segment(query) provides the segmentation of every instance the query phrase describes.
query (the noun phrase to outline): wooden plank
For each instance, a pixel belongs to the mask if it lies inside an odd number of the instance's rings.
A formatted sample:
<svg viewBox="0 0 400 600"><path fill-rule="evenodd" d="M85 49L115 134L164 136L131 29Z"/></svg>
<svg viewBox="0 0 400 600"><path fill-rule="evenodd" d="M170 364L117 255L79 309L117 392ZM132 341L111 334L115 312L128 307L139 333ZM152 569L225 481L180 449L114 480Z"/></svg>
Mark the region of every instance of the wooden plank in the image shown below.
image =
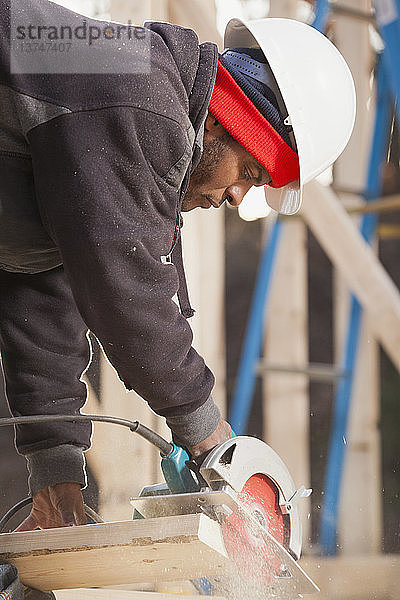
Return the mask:
<svg viewBox="0 0 400 600"><path fill-rule="evenodd" d="M297 4L296 0L270 0L270 5L267 17L285 18L289 18L296 19L297 15L296 7L297 9Z"/></svg>
<svg viewBox="0 0 400 600"><path fill-rule="evenodd" d="M334 34L335 44L344 56L353 76L356 89L357 108L355 125L350 139L345 149L334 165L334 186L340 189L365 190L374 119L374 100L370 77L372 66L375 60L375 50L371 44L369 31L370 25L367 21L352 19L345 15L334 15ZM359 9L366 12L371 9L371 0L346 0L346 7Z"/></svg>
<svg viewBox="0 0 400 600"><path fill-rule="evenodd" d="M169 0L151 0L151 15L147 16L147 20L164 21L170 21L169 14Z"/></svg>
<svg viewBox="0 0 400 600"><path fill-rule="evenodd" d="M182 595L163 593L156 593L140 591L130 591L101 589L77 589L73 590L65 590L57 591L55 594L57 600L180 600L198 600L199 595ZM221 597L213 596L213 600L225 600Z"/></svg>
<svg viewBox="0 0 400 600"><path fill-rule="evenodd" d="M381 550L382 530L382 515L380 438L378 425L380 400L379 395L379 349L368 319L364 312L361 327L361 333L355 370L346 442L344 472L340 497L340 511L338 527L338 541L343 555L355 556L363 554L376 554ZM368 165L370 157L375 110L375 100L370 80L370 71L375 52L371 46L368 22L337 15L335 19L335 43L346 59L355 80L357 101L357 113L355 127L348 146L336 162L334 168L334 185L343 188L350 186L357 189L363 189L367 180ZM335 325L337 329L336 344L336 362L343 359L345 332L341 331L343 322L347 329L349 306L349 291L340 272L336 271ZM370 8L370 0L347 0L346 6L367 12ZM369 209L360 198L357 204L362 204L364 210ZM381 208L389 206L385 201ZM359 227L358 221L353 219L355 225Z"/></svg>
<svg viewBox="0 0 400 600"><path fill-rule="evenodd" d="M307 304L307 274L306 227L300 221L285 221L279 246L268 305L264 359L280 366L301 367L308 363ZM293 374L266 372L263 381L263 396L264 438L285 462L297 486L304 485L310 488L309 423L309 394L308 377L303 374ZM304 498L300 505L301 517L303 528L303 543L305 547L309 542L309 525L310 501Z"/></svg>
<svg viewBox="0 0 400 600"><path fill-rule="evenodd" d="M346 439L345 461L339 510L338 541L342 555L377 554L381 550L382 530L382 512L379 413L380 408L379 397L379 376L378 347L365 314L362 319L358 356L355 367L355 373ZM335 347L335 362L339 363L343 356L345 328L349 314L350 298L349 291L340 273L335 271L335 326L336 332Z"/></svg>
<svg viewBox="0 0 400 600"><path fill-rule="evenodd" d="M366 313L362 315L361 334L355 370L347 434L345 440L346 445L344 469L339 510L338 541L342 555L376 554L380 552L382 542L381 447L379 427L380 402L379 395L379 349ZM335 272L335 360L337 364L343 359L345 329L348 321L350 302L350 293L340 272Z"/></svg>
<svg viewBox="0 0 400 600"><path fill-rule="evenodd" d="M184 257L191 302L196 312L190 322L194 335L194 346L204 359L215 375L216 383L213 392L213 398L224 416L226 412L226 388L225 341L225 290L224 281L225 275L224 252L225 234L224 209L217 210L213 209L188 213L184 217L185 224L182 231L183 239ZM212 301L212 310L210 310L210 297Z"/></svg>
<svg viewBox="0 0 400 600"><path fill-rule="evenodd" d="M386 223L388 224L382 224L378 226L378 237L381 239L396 239L400 238L400 226L398 225L392 224Z"/></svg>
<svg viewBox="0 0 400 600"><path fill-rule="evenodd" d="M302 215L323 248L334 264L342 273L349 287L356 295L369 317L369 321L374 334L385 350L396 368L400 371L400 293L369 245L365 242L342 206L334 192L329 188L314 181L305 186Z"/></svg>
<svg viewBox="0 0 400 600"><path fill-rule="evenodd" d="M154 20L166 21L169 20L168 5L168 0L110 0L110 5L109 9L113 20L124 23L128 23L129 21L133 24L142 25L145 21Z"/></svg>
<svg viewBox="0 0 400 600"><path fill-rule="evenodd" d="M400 208L400 194L393 194L395 195L386 196L382 198L378 198L375 200L367 202L363 202L358 206L353 208L349 208L348 211L351 214L383 213L390 212L398 211ZM346 199L347 194L343 194L343 197Z"/></svg>
<svg viewBox="0 0 400 600"><path fill-rule="evenodd" d="M226 412L226 390L225 335L224 326L225 320L224 253L225 231L224 208L216 211L212 209L208 211L197 210L185 214L182 234L186 272L191 303L196 312L190 322L194 336L193 345L205 360L215 375L216 382L213 392L213 398L224 417ZM214 0L173 0L168 3L168 20L172 23L195 30L201 42L212 41L222 47L222 41L216 26L216 8ZM212 299L212 309L210 312L210 299Z"/></svg>
<svg viewBox="0 0 400 600"><path fill-rule="evenodd" d="M131 22L132 24L141 25L151 17L151 0L130 0L129 2L126 0L111 0L109 8L112 20L123 23Z"/></svg>
<svg viewBox="0 0 400 600"><path fill-rule="evenodd" d="M398 576L400 572L400 555L378 555L326 558L304 558L300 560L300 564L310 577L314 579L321 590L317 597L320 600L395 600L399 599L398 584Z"/></svg>
<svg viewBox="0 0 400 600"><path fill-rule="evenodd" d="M186 0L174 0L169 2L169 21L188 28L194 29L198 35L201 42L207 41L211 41L222 47L222 41L216 27L216 6L214 0L192 0L189 2ZM208 238L209 242L212 239Z"/></svg>
<svg viewBox="0 0 400 600"><path fill-rule="evenodd" d="M49 530L4 534L0 535L0 563L9 563L15 565L24 584L40 590L74 589L84 587L101 587L121 584L166 581L178 581L222 573L228 566L229 562L225 550L220 527L216 522L202 514L99 524Z"/></svg>
<svg viewBox="0 0 400 600"><path fill-rule="evenodd" d="M362 320L362 327L359 352L356 368L346 443L345 461L339 510L338 539L342 553L351 556L362 554L377 554L382 548L382 496L380 439L379 424L380 405L379 400L379 350L374 338L370 336L371 328L365 315Z"/></svg>

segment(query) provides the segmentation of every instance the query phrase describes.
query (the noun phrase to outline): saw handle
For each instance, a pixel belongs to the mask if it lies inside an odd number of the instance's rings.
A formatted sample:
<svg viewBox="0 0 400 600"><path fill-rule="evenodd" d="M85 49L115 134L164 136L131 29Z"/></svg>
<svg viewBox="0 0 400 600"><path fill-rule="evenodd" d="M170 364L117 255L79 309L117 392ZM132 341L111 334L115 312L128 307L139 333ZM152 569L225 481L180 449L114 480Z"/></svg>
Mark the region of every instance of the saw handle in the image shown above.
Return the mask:
<svg viewBox="0 0 400 600"><path fill-rule="evenodd" d="M186 449L178 445L171 443L172 448L171 452L167 455L160 453L162 459L161 464L161 468L166 482L171 493L182 493L199 491L200 486L194 477L192 472L186 464L190 459L189 455ZM231 430L231 438L236 437L235 431Z"/></svg>
<svg viewBox="0 0 400 600"><path fill-rule="evenodd" d="M167 456L162 454L161 467L166 482L171 493L175 494L199 491L200 487L186 463L190 458L187 451L182 447L172 443L173 449Z"/></svg>

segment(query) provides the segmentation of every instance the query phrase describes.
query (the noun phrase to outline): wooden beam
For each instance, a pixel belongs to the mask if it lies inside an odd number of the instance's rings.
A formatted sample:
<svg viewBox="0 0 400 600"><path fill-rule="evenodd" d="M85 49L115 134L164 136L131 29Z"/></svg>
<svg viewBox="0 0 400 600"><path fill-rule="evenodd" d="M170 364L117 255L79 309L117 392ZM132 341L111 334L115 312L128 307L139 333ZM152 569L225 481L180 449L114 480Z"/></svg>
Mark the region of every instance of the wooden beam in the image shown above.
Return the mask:
<svg viewBox="0 0 400 600"><path fill-rule="evenodd" d="M388 224L390 223L384 224L383 223L378 226L378 235L380 239L396 239L400 237L400 226L398 225L392 224Z"/></svg>
<svg viewBox="0 0 400 600"><path fill-rule="evenodd" d="M186 27L194 29L198 35L201 42L207 41L211 41L222 47L222 41L216 27L216 6L214 0L192 0L189 2L186 0L170 0L169 5L169 18L170 22Z"/></svg>
<svg viewBox="0 0 400 600"><path fill-rule="evenodd" d="M342 187L335 184L331 186L332 191L339 197L345 209L350 215L354 215L390 213L395 212L400 210L400 195L396 194L387 196L371 201L366 202L361 193L356 193L352 191L343 190ZM292 221L301 217L299 215L293 215L287 216L282 215L278 218L284 220Z"/></svg>
<svg viewBox="0 0 400 600"><path fill-rule="evenodd" d="M400 195L398 194L388 196L376 199L367 203L364 202L361 206L348 209L349 214L359 214L380 213L391 212L400 210Z"/></svg>
<svg viewBox="0 0 400 600"><path fill-rule="evenodd" d="M296 19L296 7L297 3L296 0L270 0L270 5L268 15L268 17L274 17L281 18L279 17Z"/></svg>
<svg viewBox="0 0 400 600"><path fill-rule="evenodd" d="M151 6L151 0L130 0L129 2L126 0L110 0L110 8L109 8L112 20L127 24L130 20L131 24L142 25L146 20L150 18Z"/></svg>
<svg viewBox="0 0 400 600"><path fill-rule="evenodd" d="M225 289L224 285L225 275L224 252L225 235L224 208L218 210L193 211L185 214L184 219L185 223L182 231L183 239L184 257L191 303L196 312L190 322L194 335L194 346L204 359L215 375L216 383L213 392L213 397L224 417L226 412L226 375L225 352ZM212 301L212 310L209 309Z"/></svg>
<svg viewBox="0 0 400 600"><path fill-rule="evenodd" d="M132 591L101 589L76 589L74 590L62 590L55 593L56 599L59 600L180 600L198 600L200 595L182 595L162 593L156 593L141 591ZM225 600L221 597L217 597L213 596L213 600Z"/></svg>
<svg viewBox="0 0 400 600"><path fill-rule="evenodd" d="M303 367L308 361L307 277L306 227L301 221L285 221L277 254L267 311L264 360L289 367ZM296 485L310 487L309 428L309 398L308 377L302 373L292 373L289 377L286 373L266 372L263 378L263 397L264 439L280 456L287 465ZM301 518L303 526L303 542L305 546L309 543L310 530L309 525L310 501L305 499L300 504Z"/></svg>
<svg viewBox="0 0 400 600"><path fill-rule="evenodd" d="M349 287L357 297L369 316L369 321L374 334L385 350L396 368L400 371L400 293L369 245L365 242L342 206L337 197L331 189L313 181L305 187L302 215L323 248L334 264L342 273Z"/></svg>
<svg viewBox="0 0 400 600"><path fill-rule="evenodd" d="M130 583L190 580L198 577L221 574L229 565L222 537L220 525L203 514L119 522L30 532L0 534L0 563L9 563L15 565L24 584L40 590L74 589L84 587L100 587Z"/></svg>
<svg viewBox="0 0 400 600"><path fill-rule="evenodd" d="M169 0L151 0L151 14L147 18L148 20L163 21L170 21L169 12Z"/></svg>
<svg viewBox="0 0 400 600"><path fill-rule="evenodd" d="M146 21L156 20L165 21L169 20L168 15L168 0L110 0L110 11L112 19L120 22L127 23L130 21L134 24L141 25Z"/></svg>
<svg viewBox="0 0 400 600"><path fill-rule="evenodd" d="M379 367L379 348L367 315L363 313L357 358L355 366L350 409L346 438L345 460L340 500L338 528L338 541L343 555L377 554L381 549L382 527L381 443L379 429L380 388ZM371 46L368 21L350 19L345 15L335 15L335 43L344 56L349 65L355 81L357 101L356 124L348 147L334 164L334 183L338 188L352 186L364 189L370 157L375 113L375 94L370 81L370 76L375 54ZM350 303L349 289L343 280L343 273L335 270L335 296L336 363L343 359L345 338L348 324ZM345 0L348 9L359 10L366 14L371 10L371 0ZM362 213L372 209L386 209L394 202L382 200L377 202L362 202ZM350 212L354 213L360 209L356 205ZM353 218L354 225L359 228L358 220ZM376 243L372 251L377 254Z"/></svg>
<svg viewBox="0 0 400 600"><path fill-rule="evenodd" d="M371 327L365 314L363 314L358 356L355 367L355 373L346 442L345 460L339 510L338 531L338 540L341 554L351 557L355 555L366 554L376 555L381 549L382 541L382 496L380 438L379 422L380 408L379 383L379 348L371 334Z"/></svg>

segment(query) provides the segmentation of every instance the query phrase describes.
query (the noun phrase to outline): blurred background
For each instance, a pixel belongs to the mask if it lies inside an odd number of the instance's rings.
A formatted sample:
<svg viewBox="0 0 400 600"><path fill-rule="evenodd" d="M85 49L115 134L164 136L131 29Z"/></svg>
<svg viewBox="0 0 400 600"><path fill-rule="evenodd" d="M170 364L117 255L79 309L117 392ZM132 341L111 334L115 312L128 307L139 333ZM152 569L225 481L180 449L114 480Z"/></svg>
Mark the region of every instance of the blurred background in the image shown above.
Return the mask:
<svg viewBox="0 0 400 600"><path fill-rule="evenodd" d="M306 191L306 208L297 216L284 219L266 210L264 199L256 192L238 211L227 206L185 215L184 252L192 303L197 312L192 321L196 346L216 375L215 398L225 416L232 417L237 432L262 438L278 452L287 464L297 484L313 488L312 498L303 505L304 551L305 561L318 557L323 598L400 599L396 578L400 567L400 459L400 345L385 332L400 330L400 295L380 283L388 274L398 289L400 285L400 151L398 121L394 107L389 66L382 69L391 90L386 105L388 126L380 156L375 161L377 119L383 105L377 91L378 69L389 50L369 0L352 0L316 4L303 0L64 0L59 2L72 10L102 19L141 24L147 20L163 20L195 29L201 41L212 40L223 50L223 31L228 20L235 15L243 18L288 17L318 25L339 48L350 66L357 88L357 120L351 141L339 160ZM129 498L138 494L143 486L161 481L158 453L143 440L110 425L95 424L92 449L87 453L90 485L85 493L87 500L107 521L131 518ZM83 411L137 419L168 436L165 425L134 392L127 393L93 337L93 362L87 374L89 400ZM0 430L0 514L27 494L25 460L14 451L12 431ZM369 239L375 255L367 264L351 251L367 218L372 231ZM341 560L341 573L347 572L343 589L333 577L325 554ZM1 391L0 416L8 415L5 393ZM350 292L357 292L360 325L353 321L357 305ZM256 334L247 328L250 316L257 325ZM243 365L244 355L253 357L246 369ZM399 312L387 313L388 300ZM340 228L340 223L351 221L351 229ZM315 206L321 207L317 216L309 216ZM253 295L256 285L261 294L256 302ZM380 318L387 319L381 329Z"/></svg>

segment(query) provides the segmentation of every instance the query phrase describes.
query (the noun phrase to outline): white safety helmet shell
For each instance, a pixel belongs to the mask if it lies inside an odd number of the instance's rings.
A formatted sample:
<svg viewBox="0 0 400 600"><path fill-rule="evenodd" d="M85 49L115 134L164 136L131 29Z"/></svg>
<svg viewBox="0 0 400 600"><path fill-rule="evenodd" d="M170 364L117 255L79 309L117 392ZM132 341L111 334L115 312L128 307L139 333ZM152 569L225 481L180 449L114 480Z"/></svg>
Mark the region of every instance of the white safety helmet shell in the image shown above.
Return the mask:
<svg viewBox="0 0 400 600"><path fill-rule="evenodd" d="M300 169L300 179L282 188L277 189L270 187L266 188L267 203L275 210L284 214L294 214L302 204L302 186L331 166L345 148L350 138L354 125L356 110L356 99L354 82L348 65L336 47L322 34L310 26L295 20L280 18L265 18L251 21L233 19L228 23L225 33L225 49L241 47L261 48L275 78L288 112L298 150Z"/></svg>

